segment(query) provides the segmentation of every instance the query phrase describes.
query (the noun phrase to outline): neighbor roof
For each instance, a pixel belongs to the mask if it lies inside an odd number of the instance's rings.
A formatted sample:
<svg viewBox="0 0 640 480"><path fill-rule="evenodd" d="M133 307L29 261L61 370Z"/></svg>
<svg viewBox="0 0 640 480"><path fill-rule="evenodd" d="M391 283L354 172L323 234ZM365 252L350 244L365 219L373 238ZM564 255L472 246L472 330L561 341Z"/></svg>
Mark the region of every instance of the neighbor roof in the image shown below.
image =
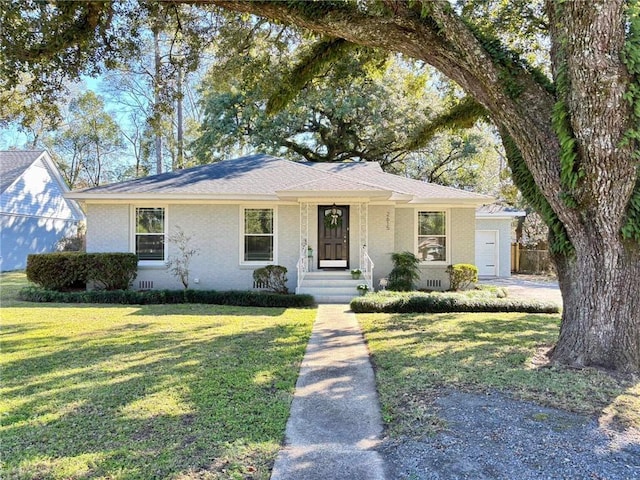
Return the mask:
<svg viewBox="0 0 640 480"><path fill-rule="evenodd" d="M487 196L404 178L383 172L377 163L360 162L333 164L318 164L307 162L295 162L266 155L258 154L192 168L155 175L119 183L74 191L66 196L76 199L155 199L159 198L174 199L284 199L343 195L382 199L401 199L405 201L433 200L444 201L461 201L465 203L486 203L492 199Z"/></svg>
<svg viewBox="0 0 640 480"><path fill-rule="evenodd" d="M37 160L46 152L42 150L25 150L19 151L17 150L13 151L0 151L0 193L4 192Z"/></svg>
<svg viewBox="0 0 640 480"><path fill-rule="evenodd" d="M497 204L491 204L487 205L484 205L476 209L476 218L512 218L517 217L526 216L526 212L518 209Z"/></svg>

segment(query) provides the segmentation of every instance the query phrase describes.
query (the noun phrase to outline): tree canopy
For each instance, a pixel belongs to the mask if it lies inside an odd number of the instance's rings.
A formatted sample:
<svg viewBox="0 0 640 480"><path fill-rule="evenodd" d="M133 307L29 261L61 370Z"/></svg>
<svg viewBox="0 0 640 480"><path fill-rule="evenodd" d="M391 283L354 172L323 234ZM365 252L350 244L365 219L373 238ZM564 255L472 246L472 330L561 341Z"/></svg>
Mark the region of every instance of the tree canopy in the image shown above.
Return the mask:
<svg viewBox="0 0 640 480"><path fill-rule="evenodd" d="M91 187L112 181L117 178L118 163L118 155L122 150L122 137L119 129L113 117L105 111L103 99L90 90L71 99L64 123L59 130L47 134L44 141L50 148L52 155L61 169L63 176L71 188Z"/></svg>

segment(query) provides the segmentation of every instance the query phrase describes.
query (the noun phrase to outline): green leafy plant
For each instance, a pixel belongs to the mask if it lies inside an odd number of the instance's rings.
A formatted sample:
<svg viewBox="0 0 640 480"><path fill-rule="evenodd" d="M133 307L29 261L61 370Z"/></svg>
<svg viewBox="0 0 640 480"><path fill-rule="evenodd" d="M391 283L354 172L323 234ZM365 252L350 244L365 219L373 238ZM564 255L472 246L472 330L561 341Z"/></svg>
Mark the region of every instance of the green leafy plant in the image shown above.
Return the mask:
<svg viewBox="0 0 640 480"><path fill-rule="evenodd" d="M278 265L269 265L253 271L253 278L256 283L268 290L278 293L284 294L288 293L288 289L286 285L287 281L286 275L287 271L286 267Z"/></svg>
<svg viewBox="0 0 640 480"><path fill-rule="evenodd" d="M420 260L410 251L392 253L391 257L394 266L389 275L388 289L396 291L410 291L415 289L415 283L420 277L420 272L419 268Z"/></svg>
<svg viewBox="0 0 640 480"><path fill-rule="evenodd" d="M360 294L362 295L366 294L369 290L369 286L366 284L360 284L356 287Z"/></svg>
<svg viewBox="0 0 640 480"><path fill-rule="evenodd" d="M456 264L447 266L446 272L448 273L450 282L450 290L456 291L461 290L465 290L478 281L478 269L475 265L469 264Z"/></svg>
<svg viewBox="0 0 640 480"><path fill-rule="evenodd" d="M359 269L352 269L351 271L351 275L353 279L358 279L361 277L362 273L363 272Z"/></svg>

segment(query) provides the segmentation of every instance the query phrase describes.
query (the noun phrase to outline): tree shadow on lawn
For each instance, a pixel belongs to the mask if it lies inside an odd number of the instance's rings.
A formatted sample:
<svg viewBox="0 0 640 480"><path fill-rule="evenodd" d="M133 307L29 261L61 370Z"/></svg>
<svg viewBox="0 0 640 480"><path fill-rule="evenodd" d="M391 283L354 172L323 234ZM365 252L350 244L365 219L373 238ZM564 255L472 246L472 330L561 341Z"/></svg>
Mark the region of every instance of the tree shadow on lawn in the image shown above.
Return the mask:
<svg viewBox="0 0 640 480"><path fill-rule="evenodd" d="M462 314L405 314L389 316L383 323L374 324L366 330L373 334L377 333L384 334L391 332L395 339L404 336L422 342L472 342L490 340L496 349L506 345L517 345L528 344L532 342L548 342L557 336L559 329L559 317L555 314L510 314L507 318L502 314L492 314L488 313L476 314L464 313Z"/></svg>
<svg viewBox="0 0 640 480"><path fill-rule="evenodd" d="M136 305L137 310L130 315L149 316L174 315L222 316L238 316L243 317L248 315L262 317L260 316L277 317L282 316L287 310L287 308L279 307L258 307L236 306L208 304L168 304L164 305Z"/></svg>
<svg viewBox="0 0 640 480"><path fill-rule="evenodd" d="M31 322L27 324L23 323L7 323L3 321L1 324L2 328L0 331L0 338L19 334L23 334L32 331L36 331L43 327L46 324L43 322L39 323L35 323Z"/></svg>
<svg viewBox="0 0 640 480"><path fill-rule="evenodd" d="M559 368L535 368L531 360L542 346L547 348L556 341L559 327L559 315L509 314L483 314L394 315L377 317L365 321L365 336L370 344L383 403L387 404L386 409L406 418L419 418L420 412L411 410L408 399L431 395L432 390L444 387L453 387L464 390L479 391L500 390L516 398L536 401L542 404L597 416L627 390L631 384L594 369L587 369L579 371Z"/></svg>
<svg viewBox="0 0 640 480"><path fill-rule="evenodd" d="M3 448L7 478L31 478L121 476L128 478L173 478L184 472L228 476L243 475L247 478L267 478L275 454L282 440L298 369L307 341L309 328L301 325L274 325L255 328L249 333L220 334L215 328L192 337L194 329L152 332L140 327L133 336L125 327L103 330L93 339L65 340L58 351L6 363L3 369L3 394L9 408L3 419Z"/></svg>
<svg viewBox="0 0 640 480"><path fill-rule="evenodd" d="M151 305L123 304L66 303L49 303L24 302L10 306L14 309L83 309L130 309L135 310L127 315L156 316L181 315L214 316L245 316L250 315L276 317L283 315L288 309L283 307L258 307L209 304L155 304Z"/></svg>

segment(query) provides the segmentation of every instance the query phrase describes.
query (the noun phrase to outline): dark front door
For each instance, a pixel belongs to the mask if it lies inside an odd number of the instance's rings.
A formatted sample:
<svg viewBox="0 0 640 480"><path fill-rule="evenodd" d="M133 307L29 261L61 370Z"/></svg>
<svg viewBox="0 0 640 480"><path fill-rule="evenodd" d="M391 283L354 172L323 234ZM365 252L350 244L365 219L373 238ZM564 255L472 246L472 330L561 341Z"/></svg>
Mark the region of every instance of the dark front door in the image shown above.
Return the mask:
<svg viewBox="0 0 640 480"><path fill-rule="evenodd" d="M348 268L349 256L349 206L318 206L318 252L319 268Z"/></svg>

